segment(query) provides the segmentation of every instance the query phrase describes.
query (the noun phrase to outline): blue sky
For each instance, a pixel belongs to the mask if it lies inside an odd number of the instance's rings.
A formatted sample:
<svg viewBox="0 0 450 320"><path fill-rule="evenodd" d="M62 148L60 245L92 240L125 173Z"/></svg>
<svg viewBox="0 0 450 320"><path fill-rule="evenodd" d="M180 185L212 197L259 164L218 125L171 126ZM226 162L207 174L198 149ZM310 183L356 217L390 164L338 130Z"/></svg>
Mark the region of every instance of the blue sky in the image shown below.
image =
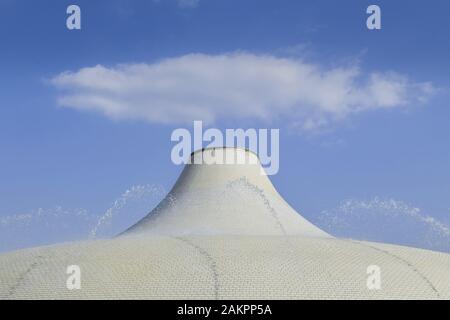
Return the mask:
<svg viewBox="0 0 450 320"><path fill-rule="evenodd" d="M164 0L154 1L0 1L0 217L29 212L38 208L84 208L90 212L102 212L130 186L153 184L169 189L182 169L170 163L171 131L181 126L191 128L188 122L198 117L195 108L182 109L184 121L172 121L137 110L153 107L147 102L161 96L168 102L158 107L178 115L178 102L159 91L129 103L119 116L105 116L110 104L99 112L94 105L81 109L83 93L100 91L95 85L87 88L79 84L82 67L95 79L97 68L120 75L129 83L130 66L134 66L152 91L159 74L142 72L144 66L157 67L166 62L168 66L162 73L167 78L178 65L190 65L194 56L200 70L212 70L224 58L226 62L213 78L220 78L220 71L231 66L225 79L210 84L216 106L208 106L199 113L211 115L211 125L220 128L280 128L280 172L270 178L288 201L311 220L319 213L334 208L347 199L367 200L377 197L402 201L443 222L450 222L450 113L449 96L450 52L448 14L450 7L449 1L255 1L211 0L189 1ZM246 84L240 72L242 66L252 65L259 71L266 65L275 66L285 61L297 71L312 68L311 75L318 78L311 84L325 90L314 94L308 89L287 99L280 97L277 81L272 81L270 72L262 73L262 88L271 87L261 99L275 102L260 105L258 89L243 88L245 101L249 103L249 114L240 117L241 105L228 107L230 84ZM369 4L378 4L382 11L382 30L370 31L366 28L366 9ZM82 30L69 31L65 25L67 5L78 4L82 12ZM198 70L183 73L183 81L198 87L209 83ZM178 95L189 105L196 105L202 98L194 89L191 102L176 85L174 96ZM332 90L356 92L335 103L328 95ZM325 121L313 129L304 128L307 119ZM130 96L121 93L107 98L123 100ZM75 97L82 99L78 104L60 98ZM63 84L60 78L68 72L70 77ZM297 79L301 85L310 83L301 77ZM263 109L269 116L257 115ZM306 111L296 112L308 104ZM385 83L387 87L378 87L379 82Z"/></svg>

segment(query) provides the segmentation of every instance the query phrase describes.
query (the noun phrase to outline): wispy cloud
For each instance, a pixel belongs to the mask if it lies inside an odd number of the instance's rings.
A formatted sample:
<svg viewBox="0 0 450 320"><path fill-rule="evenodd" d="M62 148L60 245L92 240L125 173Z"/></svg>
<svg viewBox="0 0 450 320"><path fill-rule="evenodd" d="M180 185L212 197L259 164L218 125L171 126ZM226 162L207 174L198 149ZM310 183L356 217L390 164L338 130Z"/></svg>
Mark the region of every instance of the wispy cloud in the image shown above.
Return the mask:
<svg viewBox="0 0 450 320"><path fill-rule="evenodd" d="M178 6L182 8L193 8L197 7L200 1L201 0L177 0Z"/></svg>
<svg viewBox="0 0 450 320"><path fill-rule="evenodd" d="M35 246L71 241L99 238L109 238L123 231L145 216L162 198L167 191L158 185L148 184L130 187L112 202L111 206L102 213L91 212L85 209L69 209L58 206L51 208L41 208L20 214L6 215L0 215L0 252Z"/></svg>
<svg viewBox="0 0 450 320"><path fill-rule="evenodd" d="M375 197L367 200L351 199L343 201L337 208L323 211L318 215L314 216L315 222L327 231L336 236L356 239L391 243L442 251L446 252L450 252L450 227L447 221L440 221L434 217L425 213L423 209L416 207L399 200L393 199Z"/></svg>
<svg viewBox="0 0 450 320"><path fill-rule="evenodd" d="M427 100L435 90L430 82L418 83L401 74L390 71L363 73L356 63L338 67L328 68L296 58L282 58L270 55L258 55L246 53L233 53L219 55L191 54L163 60L150 64L125 64L109 67L100 65L84 68L74 72L63 72L50 80L61 92L58 101L59 105L76 109L99 112L113 119L139 119L154 123L177 124L199 119L212 123L218 119L253 119L267 121L283 118L305 130L313 130L329 126L354 114L379 109L407 108Z"/></svg>
<svg viewBox="0 0 450 320"><path fill-rule="evenodd" d="M201 0L175 0L175 1L179 8L195 8L199 5L200 1ZM164 0L153 0L153 2L158 4L162 2Z"/></svg>

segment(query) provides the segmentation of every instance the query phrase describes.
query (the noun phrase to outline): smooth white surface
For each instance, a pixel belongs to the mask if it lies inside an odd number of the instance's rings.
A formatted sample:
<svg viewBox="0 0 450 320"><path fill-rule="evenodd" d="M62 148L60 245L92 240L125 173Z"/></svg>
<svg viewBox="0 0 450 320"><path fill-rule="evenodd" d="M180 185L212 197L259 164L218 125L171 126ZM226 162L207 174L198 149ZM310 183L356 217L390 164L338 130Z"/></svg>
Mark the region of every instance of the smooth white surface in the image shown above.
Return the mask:
<svg viewBox="0 0 450 320"><path fill-rule="evenodd" d="M243 149L225 148L214 148L194 153L191 157L192 164L187 164L174 186L165 199L144 219L128 230L125 234L180 235L296 235L322 237L330 236L306 220L286 203L276 190L267 176L263 172L256 155ZM194 164L199 162L201 158L208 163L212 163L214 159L223 159L223 163L228 159L240 159L242 164Z"/></svg>
<svg viewBox="0 0 450 320"><path fill-rule="evenodd" d="M384 244L363 242L333 238L304 219L283 200L266 176L260 174L261 167L256 163L241 165L188 165L165 200L144 219L115 239L90 241L28 249L0 255L0 298L5 299L91 299L129 299L397 299L450 299L450 254ZM68 290L66 286L68 265L78 265L81 269L81 290ZM381 271L381 290L369 290L366 285L369 265L378 265ZM254 154L238 149L219 149L214 152L235 153L257 160ZM210 158L212 149L193 154L194 159L202 154Z"/></svg>

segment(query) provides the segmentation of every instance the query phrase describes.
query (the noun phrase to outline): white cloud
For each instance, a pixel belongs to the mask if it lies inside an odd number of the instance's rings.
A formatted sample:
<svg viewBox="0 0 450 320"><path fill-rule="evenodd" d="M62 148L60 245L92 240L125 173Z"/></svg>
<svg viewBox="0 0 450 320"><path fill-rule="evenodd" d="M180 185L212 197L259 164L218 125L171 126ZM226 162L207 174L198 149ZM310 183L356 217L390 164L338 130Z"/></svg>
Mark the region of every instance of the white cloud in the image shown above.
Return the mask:
<svg viewBox="0 0 450 320"><path fill-rule="evenodd" d="M257 55L245 53L217 55L193 54L167 59L151 64L126 64L110 67L99 65L57 75L51 81L61 92L58 101L61 106L83 110L96 111L114 119L139 119L154 123L182 123L198 119L212 123L218 119L252 119L270 121L279 118L288 119L291 124L296 124L305 130L312 130L325 127L354 114L370 110L407 107L424 101L435 91L430 83L415 83L403 75L392 72L378 72L363 74L357 65L329 68L291 58L281 58L269 55Z"/></svg>

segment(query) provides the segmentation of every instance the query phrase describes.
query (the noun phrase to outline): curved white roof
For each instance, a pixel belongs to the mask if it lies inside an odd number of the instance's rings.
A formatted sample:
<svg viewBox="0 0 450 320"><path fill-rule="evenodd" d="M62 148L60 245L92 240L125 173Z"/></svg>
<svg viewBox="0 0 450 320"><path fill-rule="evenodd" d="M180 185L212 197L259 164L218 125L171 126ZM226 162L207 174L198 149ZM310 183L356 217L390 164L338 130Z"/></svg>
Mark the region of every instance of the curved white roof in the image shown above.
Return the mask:
<svg viewBox="0 0 450 320"><path fill-rule="evenodd" d="M26 298L80 298L205 299L418 299L450 299L450 254L398 246L333 238L304 219L283 200L266 176L260 174L261 169L254 154L240 149L216 148L193 153L191 161L203 156L209 160L216 155L238 155L248 157L255 164L227 165L188 164L167 197L144 219L115 239L90 241L28 249L0 255L0 299ZM81 290L68 290L66 268L70 265L78 265L81 270ZM379 266L381 285L379 291L367 288L367 268L373 265Z"/></svg>
<svg viewBox="0 0 450 320"><path fill-rule="evenodd" d="M148 216L124 233L129 234L143 233L157 235L296 235L323 237L330 236L306 220L284 201L263 171L255 154L245 149L225 148L209 148L192 154L190 164L186 166L172 189L166 197ZM222 160L222 164L209 164L215 160ZM225 164L227 159L232 160L236 164ZM242 163L236 163L240 159Z"/></svg>

